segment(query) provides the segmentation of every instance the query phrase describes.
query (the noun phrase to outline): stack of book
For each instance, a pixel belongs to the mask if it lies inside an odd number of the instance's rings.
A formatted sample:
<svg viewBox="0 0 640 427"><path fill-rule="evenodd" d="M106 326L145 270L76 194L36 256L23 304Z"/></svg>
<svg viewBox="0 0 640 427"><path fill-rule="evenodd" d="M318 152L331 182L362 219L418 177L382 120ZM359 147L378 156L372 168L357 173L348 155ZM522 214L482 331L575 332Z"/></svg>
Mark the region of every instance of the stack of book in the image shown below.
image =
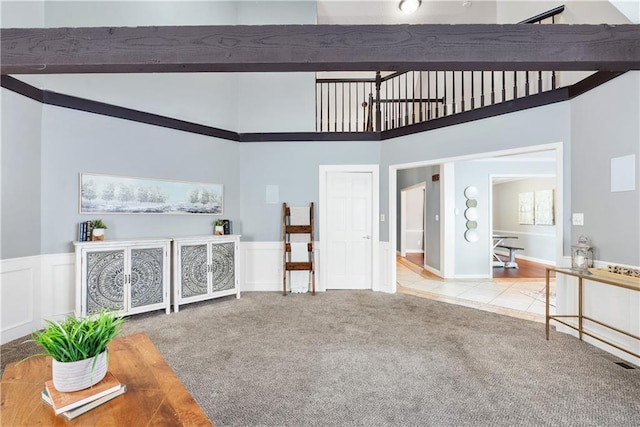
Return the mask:
<svg viewBox="0 0 640 427"><path fill-rule="evenodd" d="M87 241L91 241L92 239L92 221L87 221L79 223L78 228L78 241L82 242Z"/></svg>
<svg viewBox="0 0 640 427"><path fill-rule="evenodd" d="M101 405L126 392L126 385L120 383L111 372L108 371L104 379L90 388L74 392L61 392L55 389L52 380L45 382L45 387L41 394L41 399L48 405L52 407L56 415L60 415L69 420L73 419Z"/></svg>

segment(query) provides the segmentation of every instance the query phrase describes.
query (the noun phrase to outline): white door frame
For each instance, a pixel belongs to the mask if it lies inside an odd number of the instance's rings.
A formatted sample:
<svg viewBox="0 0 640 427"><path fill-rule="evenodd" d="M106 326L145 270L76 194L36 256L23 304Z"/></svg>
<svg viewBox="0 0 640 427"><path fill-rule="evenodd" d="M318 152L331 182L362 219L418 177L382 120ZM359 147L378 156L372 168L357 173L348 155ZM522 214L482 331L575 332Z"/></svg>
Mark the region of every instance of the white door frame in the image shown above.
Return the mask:
<svg viewBox="0 0 640 427"><path fill-rule="evenodd" d="M380 291L380 272L373 269L380 268L379 257L379 204L380 200L379 191L379 165L374 164L370 165L319 165L319 204L318 209L319 231L319 246L320 250L319 259L318 291L326 291L327 285L324 278L328 277L327 266L323 261L328 250L327 232L326 227L328 215L327 208L327 174L333 172L342 172L347 173L351 172L358 173L372 173L372 219L372 261L371 265L372 270L371 275L372 279L371 288L374 291Z"/></svg>
<svg viewBox="0 0 640 427"><path fill-rule="evenodd" d="M453 181L455 176L453 172L455 162L498 156L506 156L546 150L555 150L556 158L556 188L557 194L556 219L564 218L564 177L563 142L552 143L481 153L401 164L389 165L388 188L389 199L388 210L389 243L392 248L397 248L397 170L434 165L441 165L450 166L441 171L441 181L443 181L446 189L454 188L448 184L448 180ZM441 237L444 228L445 237L441 242L441 265L443 269L443 276L448 279L452 273L455 278L455 272L450 270L454 268L455 259L453 255L447 255L452 252L451 248L455 243L455 235L451 234L452 229L445 224L449 215L455 215L454 206L446 201L454 196L443 190L441 192ZM390 292L395 293L397 289L396 251L391 249L387 260L391 277L391 285ZM556 230L556 260L561 261L563 254L563 220L558 220ZM559 261L557 265L562 265Z"/></svg>

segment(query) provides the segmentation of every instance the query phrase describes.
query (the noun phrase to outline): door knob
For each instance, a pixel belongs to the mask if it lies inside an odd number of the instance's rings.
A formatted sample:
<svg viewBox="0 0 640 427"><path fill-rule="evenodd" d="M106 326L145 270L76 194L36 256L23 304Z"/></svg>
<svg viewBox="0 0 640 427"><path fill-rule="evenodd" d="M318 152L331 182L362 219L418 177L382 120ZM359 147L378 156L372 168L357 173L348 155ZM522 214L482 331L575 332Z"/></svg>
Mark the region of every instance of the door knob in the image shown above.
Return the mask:
<svg viewBox="0 0 640 427"><path fill-rule="evenodd" d="M364 239L371 239L371 236L367 235L368 236L363 236Z"/></svg>

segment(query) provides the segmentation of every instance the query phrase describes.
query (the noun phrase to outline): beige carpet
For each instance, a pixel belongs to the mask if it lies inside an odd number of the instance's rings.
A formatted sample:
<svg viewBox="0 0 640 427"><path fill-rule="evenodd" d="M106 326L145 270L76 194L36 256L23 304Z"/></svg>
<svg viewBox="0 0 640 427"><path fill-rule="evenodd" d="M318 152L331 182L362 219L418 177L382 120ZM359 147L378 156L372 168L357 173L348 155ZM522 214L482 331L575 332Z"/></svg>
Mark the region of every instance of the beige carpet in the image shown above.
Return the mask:
<svg viewBox="0 0 640 427"><path fill-rule="evenodd" d="M303 294L282 296L278 293L244 293L239 301L232 297L184 306L179 313L154 312L128 318L126 333L146 332L216 426L615 426L640 426L640 369L624 370L601 351L570 336L553 332L550 341L544 339L544 328L541 324L401 294L391 295L366 291L332 291L314 296ZM13 343L2 347L2 362L24 356L25 347Z"/></svg>

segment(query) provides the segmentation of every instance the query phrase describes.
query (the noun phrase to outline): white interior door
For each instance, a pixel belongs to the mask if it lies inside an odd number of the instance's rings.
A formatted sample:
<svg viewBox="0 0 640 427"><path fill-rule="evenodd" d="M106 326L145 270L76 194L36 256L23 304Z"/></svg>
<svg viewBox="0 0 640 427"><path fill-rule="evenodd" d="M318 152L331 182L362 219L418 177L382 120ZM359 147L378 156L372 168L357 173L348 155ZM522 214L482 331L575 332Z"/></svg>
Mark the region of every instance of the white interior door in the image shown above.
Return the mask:
<svg viewBox="0 0 640 427"><path fill-rule="evenodd" d="M328 243L326 256L327 268L326 289L372 289L372 259L372 172L329 172L326 177L327 222L326 226Z"/></svg>

